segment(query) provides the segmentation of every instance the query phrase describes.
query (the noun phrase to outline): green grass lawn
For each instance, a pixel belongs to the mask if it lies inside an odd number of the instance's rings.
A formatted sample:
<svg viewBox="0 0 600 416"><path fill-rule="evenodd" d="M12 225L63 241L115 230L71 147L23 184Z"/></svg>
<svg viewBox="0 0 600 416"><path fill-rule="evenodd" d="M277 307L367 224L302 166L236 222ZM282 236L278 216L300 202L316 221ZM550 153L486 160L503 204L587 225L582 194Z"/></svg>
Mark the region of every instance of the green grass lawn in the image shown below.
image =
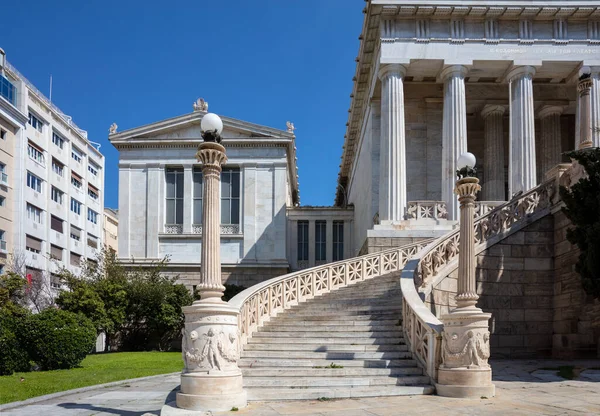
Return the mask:
<svg viewBox="0 0 600 416"><path fill-rule="evenodd" d="M90 355L83 360L81 367L68 370L43 371L22 373L16 373L10 376L0 376L0 404L27 399L33 397L87 386L121 380L175 372L183 370L181 352L124 352Z"/></svg>

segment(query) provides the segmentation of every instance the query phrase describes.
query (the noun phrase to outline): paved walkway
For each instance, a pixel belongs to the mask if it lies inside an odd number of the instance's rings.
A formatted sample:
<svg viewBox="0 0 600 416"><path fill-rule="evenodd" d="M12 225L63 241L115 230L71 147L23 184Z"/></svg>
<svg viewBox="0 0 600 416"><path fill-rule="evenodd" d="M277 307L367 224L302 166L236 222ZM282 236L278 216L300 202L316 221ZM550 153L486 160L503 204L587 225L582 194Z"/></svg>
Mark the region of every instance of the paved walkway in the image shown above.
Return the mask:
<svg viewBox="0 0 600 416"><path fill-rule="evenodd" d="M416 396L385 398L350 399L326 401L300 401L253 403L237 412L215 412L214 415L232 415L277 416L283 415L374 416L422 414L445 415L596 415L600 414L600 361L514 361L496 361L492 363L497 394L494 398L473 400L451 399L434 396ZM2 416L81 416L96 415L143 416L158 415L163 404L174 400L179 383L179 376L165 376L114 387L101 388L77 394L73 394L1 412ZM556 368L561 365L575 365L577 378L569 381L558 376Z"/></svg>

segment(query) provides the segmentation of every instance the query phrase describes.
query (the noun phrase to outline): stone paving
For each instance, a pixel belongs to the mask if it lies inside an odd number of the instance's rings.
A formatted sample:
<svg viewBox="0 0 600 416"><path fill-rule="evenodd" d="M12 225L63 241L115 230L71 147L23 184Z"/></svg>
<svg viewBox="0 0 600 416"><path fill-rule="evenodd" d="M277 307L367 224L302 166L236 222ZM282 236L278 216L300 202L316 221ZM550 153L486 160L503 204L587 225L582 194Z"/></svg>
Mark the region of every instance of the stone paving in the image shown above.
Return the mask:
<svg viewBox="0 0 600 416"><path fill-rule="evenodd" d="M213 416L224 415L280 416L284 415L371 416L436 414L455 415L600 415L600 360L571 362L552 360L541 361L527 360L503 360L492 362L497 393L495 398L483 398L475 400L451 399L434 396L413 396L311 401L255 402L237 412L214 412ZM101 388L81 393L68 395L1 412L2 416L30 416L34 415L53 416L79 416L98 415L143 416L158 415L164 403L173 401L179 384L179 375L164 376L117 386ZM556 368L562 365L575 365L576 379L568 380L558 377Z"/></svg>

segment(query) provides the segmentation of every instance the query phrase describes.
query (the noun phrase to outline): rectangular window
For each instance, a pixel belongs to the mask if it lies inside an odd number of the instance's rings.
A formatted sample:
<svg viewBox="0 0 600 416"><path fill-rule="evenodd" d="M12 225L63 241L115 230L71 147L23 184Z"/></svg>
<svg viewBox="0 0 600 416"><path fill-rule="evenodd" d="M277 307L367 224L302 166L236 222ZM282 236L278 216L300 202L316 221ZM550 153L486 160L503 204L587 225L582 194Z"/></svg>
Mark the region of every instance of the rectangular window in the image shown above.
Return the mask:
<svg viewBox="0 0 600 416"><path fill-rule="evenodd" d="M167 168L166 171L166 224L183 224L183 205L184 183L184 173L183 168Z"/></svg>
<svg viewBox="0 0 600 416"><path fill-rule="evenodd" d="M63 220L53 215L51 217L51 229L58 232L62 234L63 232Z"/></svg>
<svg viewBox="0 0 600 416"><path fill-rule="evenodd" d="M333 261L339 261L344 259L344 221L333 221Z"/></svg>
<svg viewBox="0 0 600 416"><path fill-rule="evenodd" d="M88 166L88 170L93 176L97 176L98 174L99 167L94 164L90 162L89 162Z"/></svg>
<svg viewBox="0 0 600 416"><path fill-rule="evenodd" d="M223 169L221 177L221 224L240 224L240 171L236 168L226 168L228 169Z"/></svg>
<svg viewBox="0 0 600 416"><path fill-rule="evenodd" d="M6 138L7 131L3 129L0 128L0 139L5 140Z"/></svg>
<svg viewBox="0 0 600 416"><path fill-rule="evenodd" d="M72 157L76 162L81 163L83 156L82 152L80 150L73 146L72 149Z"/></svg>
<svg viewBox="0 0 600 416"><path fill-rule="evenodd" d="M27 204L27 218L35 223L42 224L42 210L30 204Z"/></svg>
<svg viewBox="0 0 600 416"><path fill-rule="evenodd" d="M64 143L64 139L57 134L58 133L53 132L52 135L52 141L55 145L61 149L63 149Z"/></svg>
<svg viewBox="0 0 600 416"><path fill-rule="evenodd" d="M0 182L6 185L8 184L8 176L5 171L6 171L6 165L2 163L0 163Z"/></svg>
<svg viewBox="0 0 600 416"><path fill-rule="evenodd" d="M78 201L73 198L71 198L71 205L70 207L71 211L78 215L80 215L80 214L82 203Z"/></svg>
<svg viewBox="0 0 600 416"><path fill-rule="evenodd" d="M308 232L309 225L308 221L298 221L298 228L297 232L298 236L298 261L308 261L309 257L308 251L309 247Z"/></svg>
<svg viewBox="0 0 600 416"><path fill-rule="evenodd" d="M34 253L38 254L41 252L42 248L42 240L40 240L34 237L27 235L26 236L26 250Z"/></svg>
<svg viewBox="0 0 600 416"><path fill-rule="evenodd" d="M5 253L7 250L7 244L5 240L5 232L4 230L0 230L0 250L4 251ZM1 272L0 275L2 274Z"/></svg>
<svg viewBox="0 0 600 416"><path fill-rule="evenodd" d="M97 221L98 213L88 208L88 217L87 215L88 220L94 224L97 224Z"/></svg>
<svg viewBox="0 0 600 416"><path fill-rule="evenodd" d="M5 198L4 196L0 196L0 207L4 207L5 205Z"/></svg>
<svg viewBox="0 0 600 416"><path fill-rule="evenodd" d="M318 220L320 221L315 221L315 261L326 261L326 221Z"/></svg>
<svg viewBox="0 0 600 416"><path fill-rule="evenodd" d="M42 179L36 176L29 172L27 172L27 186L39 193L43 192L42 191Z"/></svg>
<svg viewBox="0 0 600 416"><path fill-rule="evenodd" d="M88 233L87 241L87 245L92 248L97 249L98 247L98 238Z"/></svg>
<svg viewBox="0 0 600 416"><path fill-rule="evenodd" d="M62 261L63 251L63 250L61 247L53 245L51 245L50 255L51 259Z"/></svg>
<svg viewBox="0 0 600 416"><path fill-rule="evenodd" d="M70 255L70 263L71 265L76 267L80 267L81 263L81 255L71 252Z"/></svg>
<svg viewBox="0 0 600 416"><path fill-rule="evenodd" d="M94 188L91 186L89 186L88 189L88 196L94 200L98 200L99 197L98 190Z"/></svg>
<svg viewBox="0 0 600 416"><path fill-rule="evenodd" d="M53 157L52 162L52 170L60 176L62 177L64 172L64 165L55 159Z"/></svg>
<svg viewBox="0 0 600 416"><path fill-rule="evenodd" d="M202 224L202 203L203 181L202 172L200 168L194 168L193 173L193 224Z"/></svg>
<svg viewBox="0 0 600 416"><path fill-rule="evenodd" d="M73 186L77 189L81 189L82 187L82 178L73 172L72 173L71 178L71 182Z"/></svg>
<svg viewBox="0 0 600 416"><path fill-rule="evenodd" d="M30 142L28 144L28 156L32 159L41 164L45 164L44 159L43 150L34 145Z"/></svg>
<svg viewBox="0 0 600 416"><path fill-rule="evenodd" d="M55 202L61 205L62 205L63 202L64 192L53 186L51 188L51 199Z"/></svg>
<svg viewBox="0 0 600 416"><path fill-rule="evenodd" d="M29 121L28 121L31 126L40 132L42 132L42 129L43 125L42 121L37 118L36 116L31 113L29 113Z"/></svg>
<svg viewBox="0 0 600 416"><path fill-rule="evenodd" d="M13 106L17 106L17 89L10 80L1 74L0 75L0 95L10 102Z"/></svg>
<svg viewBox="0 0 600 416"><path fill-rule="evenodd" d="M78 241L80 241L81 237L81 229L71 225L70 233L70 237L75 240Z"/></svg>

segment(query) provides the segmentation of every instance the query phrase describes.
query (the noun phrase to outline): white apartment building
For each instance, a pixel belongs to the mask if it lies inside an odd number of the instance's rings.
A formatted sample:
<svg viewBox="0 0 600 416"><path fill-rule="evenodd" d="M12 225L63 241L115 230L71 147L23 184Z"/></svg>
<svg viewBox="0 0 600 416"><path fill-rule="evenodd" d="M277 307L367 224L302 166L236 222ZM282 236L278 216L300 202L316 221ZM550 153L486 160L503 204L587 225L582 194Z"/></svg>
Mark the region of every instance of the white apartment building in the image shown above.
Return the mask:
<svg viewBox="0 0 600 416"><path fill-rule="evenodd" d="M10 64L5 62L2 75L13 87L14 107L28 121L15 140L13 170L9 172L10 188L13 210L12 245L10 253L24 259L27 273L39 273L50 277L52 284L57 284L54 275L62 266L79 273L82 261L94 260L103 243L104 171L104 157L87 138L87 132L81 129Z"/></svg>

